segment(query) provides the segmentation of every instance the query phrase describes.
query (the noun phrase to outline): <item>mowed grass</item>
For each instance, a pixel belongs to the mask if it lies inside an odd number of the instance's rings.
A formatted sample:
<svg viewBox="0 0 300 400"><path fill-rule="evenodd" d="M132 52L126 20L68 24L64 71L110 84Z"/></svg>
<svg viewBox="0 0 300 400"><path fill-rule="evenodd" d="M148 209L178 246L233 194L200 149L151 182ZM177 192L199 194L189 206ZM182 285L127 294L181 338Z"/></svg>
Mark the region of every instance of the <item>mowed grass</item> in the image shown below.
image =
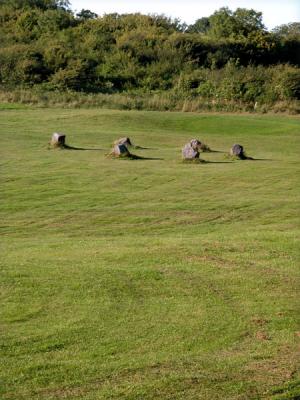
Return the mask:
<svg viewBox="0 0 300 400"><path fill-rule="evenodd" d="M300 119L296 117L196 114L95 110L33 109L6 109L0 110L2 166L2 215L1 368L2 372L1 397L5 399L247 399L300 399L297 357L300 329L297 323L299 276L299 145ZM134 143L149 149L132 151L148 160L117 160L104 157L114 139L128 135ZM219 152L203 154L206 164L185 164L181 162L181 147L191 138L198 138ZM68 145L92 150L47 150L47 144L54 131L65 132ZM248 155L258 160L230 162L223 156L235 142L244 145Z"/></svg>

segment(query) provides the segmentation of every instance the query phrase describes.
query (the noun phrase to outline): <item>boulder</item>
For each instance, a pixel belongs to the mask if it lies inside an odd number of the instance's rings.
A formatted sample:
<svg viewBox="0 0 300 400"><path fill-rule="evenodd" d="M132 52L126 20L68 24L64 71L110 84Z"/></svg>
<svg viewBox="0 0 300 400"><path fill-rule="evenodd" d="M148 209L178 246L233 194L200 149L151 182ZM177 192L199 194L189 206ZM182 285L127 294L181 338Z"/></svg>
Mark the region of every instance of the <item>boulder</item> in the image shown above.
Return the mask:
<svg viewBox="0 0 300 400"><path fill-rule="evenodd" d="M196 150L203 152L209 152L212 150L209 147L209 146L202 142L197 139L192 139L191 142L190 141L192 147Z"/></svg>
<svg viewBox="0 0 300 400"><path fill-rule="evenodd" d="M199 157L200 153L199 153L198 149L194 149L191 144L192 143L187 143L182 150L182 155L183 159L188 160L199 159Z"/></svg>
<svg viewBox="0 0 300 400"><path fill-rule="evenodd" d="M117 157L127 157L131 155L127 148L125 144L115 144L113 148L112 154Z"/></svg>
<svg viewBox="0 0 300 400"><path fill-rule="evenodd" d="M114 145L119 145L132 146L132 143L129 137L122 137L124 138L120 138L114 142Z"/></svg>
<svg viewBox="0 0 300 400"><path fill-rule="evenodd" d="M234 144L230 150L230 155L233 156L237 157L241 159L242 159L246 158L244 152L244 147L238 144Z"/></svg>
<svg viewBox="0 0 300 400"><path fill-rule="evenodd" d="M195 151L199 151L201 148L202 144L199 140L195 139L193 139L190 141L190 145Z"/></svg>
<svg viewBox="0 0 300 400"><path fill-rule="evenodd" d="M200 153L200 151L202 144L199 140L195 139L193 139L188 143L186 144L182 150L182 155L183 159L188 160L199 159Z"/></svg>
<svg viewBox="0 0 300 400"><path fill-rule="evenodd" d="M53 133L50 144L53 147L64 147L65 145L65 140L66 136L60 133Z"/></svg>

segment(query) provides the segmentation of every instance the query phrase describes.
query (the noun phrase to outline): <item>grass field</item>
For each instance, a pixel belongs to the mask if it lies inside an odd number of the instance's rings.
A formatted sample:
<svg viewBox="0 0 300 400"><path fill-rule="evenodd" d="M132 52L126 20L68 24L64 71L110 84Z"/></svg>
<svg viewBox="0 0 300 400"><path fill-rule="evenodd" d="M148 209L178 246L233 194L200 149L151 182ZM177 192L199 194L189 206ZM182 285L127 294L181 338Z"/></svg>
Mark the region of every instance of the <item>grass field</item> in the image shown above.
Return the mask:
<svg viewBox="0 0 300 400"><path fill-rule="evenodd" d="M172 113L95 110L34 109L11 106L0 110L2 185L1 208L2 232L1 349L1 399L141 399L299 399L300 391L296 352L300 329L297 324L299 276L299 145L300 117ZM149 149L132 151L148 160L116 160L105 157L113 140L128 135L134 142ZM181 163L181 147L195 136L219 152L202 155L209 163L196 165ZM47 150L47 144L54 131L65 132L68 145L94 150ZM241 143L254 161L228 161L224 156L233 143Z"/></svg>

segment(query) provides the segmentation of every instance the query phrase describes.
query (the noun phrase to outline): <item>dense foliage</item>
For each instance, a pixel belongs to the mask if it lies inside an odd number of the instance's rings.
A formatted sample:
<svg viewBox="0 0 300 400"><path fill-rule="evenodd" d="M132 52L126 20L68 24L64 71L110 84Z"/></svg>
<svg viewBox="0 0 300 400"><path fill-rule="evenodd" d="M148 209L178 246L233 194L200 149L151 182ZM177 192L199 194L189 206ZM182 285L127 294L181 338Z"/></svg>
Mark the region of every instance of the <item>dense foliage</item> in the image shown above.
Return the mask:
<svg viewBox="0 0 300 400"><path fill-rule="evenodd" d="M300 99L300 23L293 23L279 27L272 32L265 30L260 12L240 8L233 12L227 8L221 8L208 18L201 18L189 26L160 15L120 14L110 14L99 17L90 10L82 10L75 15L71 10L69 1L61 0L1 0L0 5L0 84L3 89L38 87L44 90L73 91L96 93L144 93L168 91L183 98L199 97L216 101L240 101L251 104Z"/></svg>

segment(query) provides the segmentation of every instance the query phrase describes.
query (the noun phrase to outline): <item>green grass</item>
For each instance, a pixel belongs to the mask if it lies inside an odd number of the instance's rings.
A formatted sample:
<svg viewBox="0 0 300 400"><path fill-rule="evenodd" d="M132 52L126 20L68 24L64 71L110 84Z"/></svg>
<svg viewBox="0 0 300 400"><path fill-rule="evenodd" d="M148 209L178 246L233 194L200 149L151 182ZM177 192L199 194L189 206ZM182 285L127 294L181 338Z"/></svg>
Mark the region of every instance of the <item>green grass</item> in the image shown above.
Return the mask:
<svg viewBox="0 0 300 400"><path fill-rule="evenodd" d="M297 399L300 395L296 351L300 328L297 324L299 275L297 268L299 260L299 146L300 119L296 117L171 113L99 110L28 109L4 109L0 109L2 185L1 208L2 215L1 366L2 373L1 398L6 399L240 399ZM154 159L120 160L105 157L112 142L120 136L129 136L135 144L149 149L131 151L140 156ZM207 163L187 164L181 162L181 148L191 138L198 138L218 152L202 154ZM98 150L47 150L47 144L54 131L65 132L67 145ZM240 143L255 161L228 161L224 157L234 143Z"/></svg>

